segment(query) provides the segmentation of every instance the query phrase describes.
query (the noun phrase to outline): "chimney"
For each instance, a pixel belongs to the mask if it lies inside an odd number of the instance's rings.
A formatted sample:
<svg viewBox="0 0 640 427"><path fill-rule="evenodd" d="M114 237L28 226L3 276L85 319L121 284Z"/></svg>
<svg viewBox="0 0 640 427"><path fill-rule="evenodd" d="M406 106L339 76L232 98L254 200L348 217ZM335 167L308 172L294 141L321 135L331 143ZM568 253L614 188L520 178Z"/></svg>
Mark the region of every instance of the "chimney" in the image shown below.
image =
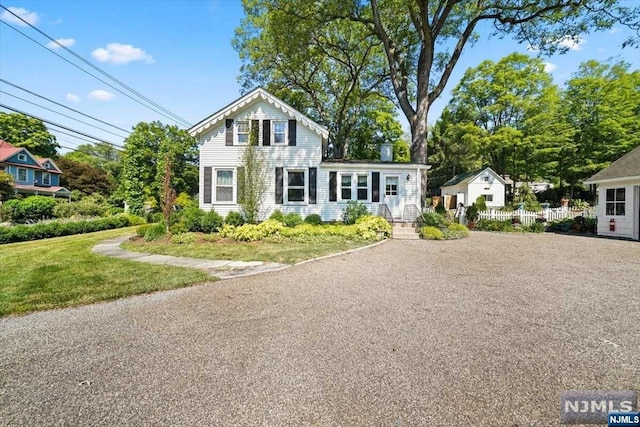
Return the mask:
<svg viewBox="0 0 640 427"><path fill-rule="evenodd" d="M392 162L393 160L393 144L382 144L381 147L380 156L380 160L383 162Z"/></svg>

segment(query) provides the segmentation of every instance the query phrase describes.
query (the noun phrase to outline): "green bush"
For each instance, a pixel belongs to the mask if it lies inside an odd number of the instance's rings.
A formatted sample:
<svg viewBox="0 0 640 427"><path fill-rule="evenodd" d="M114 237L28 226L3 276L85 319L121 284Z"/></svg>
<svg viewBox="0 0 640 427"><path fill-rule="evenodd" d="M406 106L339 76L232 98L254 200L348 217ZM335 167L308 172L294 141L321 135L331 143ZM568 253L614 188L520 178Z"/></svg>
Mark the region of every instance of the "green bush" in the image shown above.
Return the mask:
<svg viewBox="0 0 640 427"><path fill-rule="evenodd" d="M445 215L446 214L446 210L443 203L443 199L441 198L435 208L435 212L441 215Z"/></svg>
<svg viewBox="0 0 640 427"><path fill-rule="evenodd" d="M31 196L24 199L13 199L8 201L3 204L3 215L7 221L18 223L24 223L30 221L36 221L44 219L48 219L54 217L54 209L56 205L56 200L51 197L39 196Z"/></svg>
<svg viewBox="0 0 640 427"><path fill-rule="evenodd" d="M72 222L65 222L55 221L47 223L40 223L32 226L20 225L9 227L0 227L0 244L43 239L47 238L71 235L124 227L131 225L128 217L116 217L104 218L97 220L87 220Z"/></svg>
<svg viewBox="0 0 640 427"><path fill-rule="evenodd" d="M201 231L201 220L205 213L205 212L195 206L187 206L182 212L180 221L185 227L188 231L195 232Z"/></svg>
<svg viewBox="0 0 640 427"><path fill-rule="evenodd" d="M477 222L479 218L479 210L476 204L472 203L466 210L466 216L467 220L473 222Z"/></svg>
<svg viewBox="0 0 640 427"><path fill-rule="evenodd" d="M310 214L304 219L304 223L315 225L320 225L323 223L322 218L320 215L316 214Z"/></svg>
<svg viewBox="0 0 640 427"><path fill-rule="evenodd" d="M445 237L444 233L439 229L435 227L431 226L425 226L420 229L420 233L419 234L421 238L428 240L443 240Z"/></svg>
<svg viewBox="0 0 640 427"><path fill-rule="evenodd" d="M482 212L487 210L486 200L484 196L481 195L477 197L475 201L475 205L477 206L478 210Z"/></svg>
<svg viewBox="0 0 640 427"><path fill-rule="evenodd" d="M189 232L189 231L185 225L181 222L177 222L175 223L169 227L169 233L173 235L185 233Z"/></svg>
<svg viewBox="0 0 640 427"><path fill-rule="evenodd" d="M138 226L136 229L136 235L141 238L145 236L148 230L151 226L151 224L145 224Z"/></svg>
<svg viewBox="0 0 640 427"><path fill-rule="evenodd" d="M166 236L166 225L163 223L155 223L150 225L146 232L144 236L145 241L153 241L157 240Z"/></svg>
<svg viewBox="0 0 640 427"><path fill-rule="evenodd" d="M207 234L211 233L216 232L221 228L224 222L222 217L218 213L213 210L205 213L200 217L199 226L199 230L189 230L192 231L200 231Z"/></svg>
<svg viewBox="0 0 640 427"><path fill-rule="evenodd" d="M184 233L182 233L173 235L170 240L172 244L187 244L192 243L196 241L196 234L188 232Z"/></svg>
<svg viewBox="0 0 640 427"><path fill-rule="evenodd" d="M538 233L542 233L545 231L545 227L543 223L541 222L535 222L530 225L526 227L526 230L532 232Z"/></svg>
<svg viewBox="0 0 640 427"><path fill-rule="evenodd" d="M218 234L222 238L233 238L236 228L235 226L228 224L224 224L221 228Z"/></svg>
<svg viewBox="0 0 640 427"><path fill-rule="evenodd" d="M388 221L384 218L379 216L366 215L359 218L356 222L356 233L362 238L366 240L377 240L381 237L390 237L392 232L392 228Z"/></svg>
<svg viewBox="0 0 640 427"><path fill-rule="evenodd" d="M347 203L347 207L343 211L342 219L345 224L355 224L359 218L368 214L368 212L365 204L359 201L354 201L352 200Z"/></svg>
<svg viewBox="0 0 640 427"><path fill-rule="evenodd" d="M124 208L113 206L109 206L106 211L106 215L113 216L124 213Z"/></svg>
<svg viewBox="0 0 640 427"><path fill-rule="evenodd" d="M468 237L469 233L470 233L468 228L462 224L452 223L447 226L447 227L443 232L445 239L457 239L461 238Z"/></svg>
<svg viewBox="0 0 640 427"><path fill-rule="evenodd" d="M477 224L476 228L481 231L488 231L509 232L517 231L516 230L511 220L502 221L498 220L487 219L483 219Z"/></svg>
<svg viewBox="0 0 640 427"><path fill-rule="evenodd" d="M417 217L416 222L418 226L430 226L437 227L443 225L445 219L443 215L433 212L426 212Z"/></svg>
<svg viewBox="0 0 640 427"><path fill-rule="evenodd" d="M294 212L284 215L284 221L285 226L290 227L294 227L303 223L301 216L297 213L292 213Z"/></svg>
<svg viewBox="0 0 640 427"><path fill-rule="evenodd" d="M263 222L257 225L257 229L265 236L270 236L279 234L284 229L285 225L278 221L271 219Z"/></svg>
<svg viewBox="0 0 640 427"><path fill-rule="evenodd" d="M115 218L123 218L127 221L129 226L134 226L138 225L145 224L145 219L141 217L128 213L120 213L113 216Z"/></svg>
<svg viewBox="0 0 640 427"><path fill-rule="evenodd" d="M239 226L243 225L245 222L244 218L241 213L234 211L232 211L227 214L224 221L226 225L227 224L238 227Z"/></svg>
<svg viewBox="0 0 640 427"><path fill-rule="evenodd" d="M245 224L235 229L233 235L233 239L239 241L244 241L248 242L260 240L265 236L262 230L259 229L257 225L251 224Z"/></svg>
<svg viewBox="0 0 640 427"><path fill-rule="evenodd" d="M284 214L279 210L277 209L273 211L269 218L280 222L284 224Z"/></svg>

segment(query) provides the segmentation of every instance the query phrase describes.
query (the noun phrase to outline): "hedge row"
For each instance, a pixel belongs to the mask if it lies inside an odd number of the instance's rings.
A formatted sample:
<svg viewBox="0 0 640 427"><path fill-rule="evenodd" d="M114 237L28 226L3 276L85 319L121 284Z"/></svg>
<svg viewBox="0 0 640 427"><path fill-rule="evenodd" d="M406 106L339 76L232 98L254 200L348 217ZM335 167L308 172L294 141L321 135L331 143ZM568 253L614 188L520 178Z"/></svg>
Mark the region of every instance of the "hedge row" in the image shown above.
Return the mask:
<svg viewBox="0 0 640 427"><path fill-rule="evenodd" d="M145 221L136 216L125 214L120 214L113 217L103 218L95 220L86 220L74 222L62 222L58 221L47 223L43 223L32 225L20 225L9 227L0 227L0 244L36 240L55 237L87 233L111 229L121 228L129 226L139 225Z"/></svg>

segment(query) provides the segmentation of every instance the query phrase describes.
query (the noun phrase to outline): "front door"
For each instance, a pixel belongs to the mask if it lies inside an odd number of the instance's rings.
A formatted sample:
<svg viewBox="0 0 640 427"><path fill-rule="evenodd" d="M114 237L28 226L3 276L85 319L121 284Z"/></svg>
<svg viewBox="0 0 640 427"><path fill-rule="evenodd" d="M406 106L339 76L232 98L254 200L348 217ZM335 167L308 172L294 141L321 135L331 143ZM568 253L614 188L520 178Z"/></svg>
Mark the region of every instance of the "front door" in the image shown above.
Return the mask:
<svg viewBox="0 0 640 427"><path fill-rule="evenodd" d="M400 194L400 190L399 186L400 182L400 175L385 175L384 202L388 207L391 213L394 218L401 218Z"/></svg>

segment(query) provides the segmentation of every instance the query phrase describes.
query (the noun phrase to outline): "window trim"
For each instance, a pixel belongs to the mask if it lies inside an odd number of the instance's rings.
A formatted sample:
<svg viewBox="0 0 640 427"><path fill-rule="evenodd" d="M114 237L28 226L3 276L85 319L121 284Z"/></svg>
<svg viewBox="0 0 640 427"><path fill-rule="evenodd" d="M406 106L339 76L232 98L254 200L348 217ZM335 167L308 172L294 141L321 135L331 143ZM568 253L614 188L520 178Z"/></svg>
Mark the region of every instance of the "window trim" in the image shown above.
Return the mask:
<svg viewBox="0 0 640 427"><path fill-rule="evenodd" d="M212 173L213 177L212 190L212 204L222 204L226 205L231 204L236 204L236 184L237 186L236 177L236 173L237 173L235 168L215 168ZM231 185L223 185L220 187L232 187L232 197L230 201L224 200L218 200L217 188L219 187L218 182L218 172L226 171L232 173L232 181Z"/></svg>
<svg viewBox="0 0 640 427"><path fill-rule="evenodd" d="M234 134L235 143L238 145L247 145L249 142L251 135L251 120L249 119L244 119L242 120L235 120L234 123ZM246 133L240 133L239 128L241 123L246 123L247 125L247 130L246 135L247 139L245 142L241 142L239 137L241 136L239 135L243 135Z"/></svg>
<svg viewBox="0 0 640 427"><path fill-rule="evenodd" d="M350 172L340 172L338 178L339 186L338 191L339 189L339 196L338 201L349 201L353 200L353 186L354 182L353 177L354 173ZM343 189L347 189L343 185L342 178L349 175L350 179L350 184L348 188L350 193L350 197L348 198L344 198L343 195Z"/></svg>
<svg viewBox="0 0 640 427"><path fill-rule="evenodd" d="M356 196L356 200L365 203L369 203L371 199L371 186L372 182L370 173L356 173L355 188ZM366 177L366 181L367 183L366 187L360 187L358 181L358 177ZM358 193L359 189L366 189L367 193L366 199L360 199Z"/></svg>
<svg viewBox="0 0 640 427"><path fill-rule="evenodd" d="M485 202L493 202L494 195L492 194L483 194L483 196L485 200ZM490 196L490 200L489 198Z"/></svg>
<svg viewBox="0 0 640 427"><path fill-rule="evenodd" d="M296 205L304 205L308 204L308 169L302 168L284 168L283 185L283 204ZM304 192L302 201L289 201L289 172L299 173L303 173L303 187ZM301 187L295 186L291 188L299 188Z"/></svg>
<svg viewBox="0 0 640 427"><path fill-rule="evenodd" d="M51 184L51 174L48 172L43 172L42 175L42 185L46 185L50 186Z"/></svg>
<svg viewBox="0 0 640 427"><path fill-rule="evenodd" d="M617 187L613 188L605 188L605 216L626 216L626 187ZM622 200L618 200L618 191L622 189ZM613 193L613 197L610 201L608 192L610 191ZM613 213L609 213L609 205L612 205ZM622 213L618 213L618 207L621 206Z"/></svg>
<svg viewBox="0 0 640 427"><path fill-rule="evenodd" d="M20 182L23 183L28 182L29 177L28 176L28 169L26 168L22 168L18 167L16 173L16 182ZM20 172L24 170L25 178L26 179L22 180L20 178Z"/></svg>
<svg viewBox="0 0 640 427"><path fill-rule="evenodd" d="M27 155L24 153L19 153L17 156L17 157L19 161L23 161L26 162L27 160Z"/></svg>
<svg viewBox="0 0 640 427"><path fill-rule="evenodd" d="M284 120L279 120L273 119L275 120L271 120L271 141L272 145L284 146L288 145L288 121ZM283 142L276 142L276 133L275 129L277 123L281 123L284 125L283 138Z"/></svg>

